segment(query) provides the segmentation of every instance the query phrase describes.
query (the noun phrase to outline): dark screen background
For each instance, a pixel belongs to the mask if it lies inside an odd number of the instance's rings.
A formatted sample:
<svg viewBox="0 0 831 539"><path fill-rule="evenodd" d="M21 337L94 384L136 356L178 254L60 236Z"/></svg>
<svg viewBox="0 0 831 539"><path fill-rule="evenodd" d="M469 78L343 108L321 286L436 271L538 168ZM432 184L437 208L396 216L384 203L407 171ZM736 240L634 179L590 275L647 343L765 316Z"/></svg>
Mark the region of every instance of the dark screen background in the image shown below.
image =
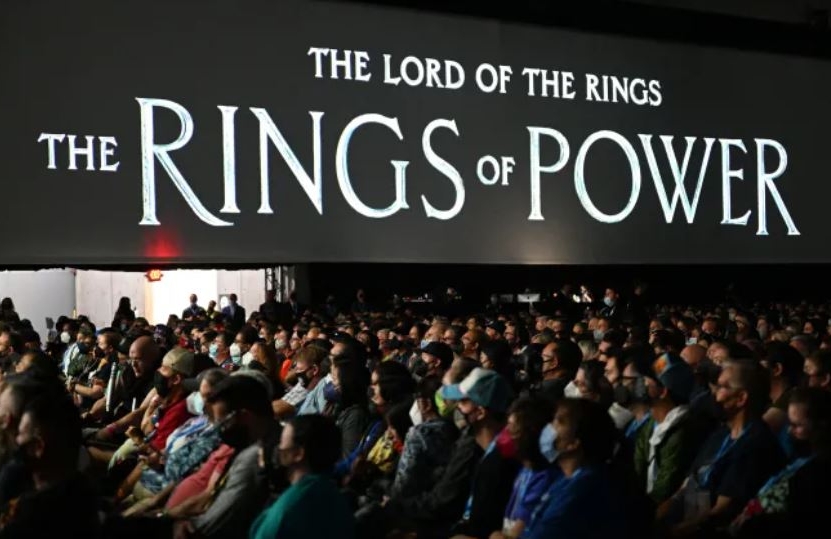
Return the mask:
<svg viewBox="0 0 831 539"><path fill-rule="evenodd" d="M0 18L0 107L0 168L6 223L13 225L0 256L2 265L182 263L402 262L520 264L599 264L828 262L826 160L830 144L825 128L831 115L831 71L827 62L796 57L662 43L415 12L316 2L272 2L249 0L234 3L204 2L11 2ZM714 146L694 225L687 224L679 207L673 224L666 224L637 134L653 134L659 164L670 193L674 188L658 135L675 135L679 157L684 136L744 139L750 153L732 164L745 167L745 181L732 180L734 216L753 210L748 227L722 226L721 160L718 143ZM196 126L191 142L171 156L205 206L234 227L210 227L195 216L160 167L156 165L158 227L142 227L139 107L135 97L170 99L189 109ZM642 188L636 209L620 224L602 224L588 216L574 191L573 166L578 148L590 133L607 129L619 132L635 146L642 169ZM275 149L270 148L272 215L259 214L259 126L249 107L265 107L307 171L312 164L312 110L323 111L323 216L319 215ZM385 207L394 199L392 160L407 160L407 209L386 219L371 219L354 212L341 195L335 175L335 148L343 128L354 116L371 112L399 118L404 142L380 125L362 128L352 140L349 166L356 193L369 205ZM757 236L755 137L779 140L789 150L789 168L776 184L802 236L789 236L772 199L767 198L769 237ZM382 85L382 54L455 59L465 67L468 81L460 91ZM118 138L118 173L66 171L66 144L59 145L59 170L47 170L46 144L35 142L41 132L112 136ZM567 168L542 180L543 222L530 222L528 126L546 126L562 131L572 146ZM630 171L621 151L609 143L598 143L591 152L585 175L594 204L609 214L621 210L629 196ZM586 72L661 80L664 103L659 107L584 102L582 76ZM424 194L436 208L449 209L455 196L450 182L427 163L420 148L423 128L436 118L455 119L461 136L439 129L432 139L435 151L460 171L467 189L464 210L449 222L426 218L420 199ZM314 78L309 46L358 49L370 52L373 78L369 83ZM237 215L218 214L223 202L220 104L236 106ZM574 71L579 98L573 101L527 97L521 71L524 66ZM516 164L509 187L482 185L476 177L476 161L485 154L514 156ZM472 80L477 64L512 64L514 72L509 95L483 94ZM179 132L174 115L160 110L156 116L156 141L171 141ZM700 140L691 160L688 185L696 180L703 147ZM553 143L543 144L544 163L557 159Z"/></svg>

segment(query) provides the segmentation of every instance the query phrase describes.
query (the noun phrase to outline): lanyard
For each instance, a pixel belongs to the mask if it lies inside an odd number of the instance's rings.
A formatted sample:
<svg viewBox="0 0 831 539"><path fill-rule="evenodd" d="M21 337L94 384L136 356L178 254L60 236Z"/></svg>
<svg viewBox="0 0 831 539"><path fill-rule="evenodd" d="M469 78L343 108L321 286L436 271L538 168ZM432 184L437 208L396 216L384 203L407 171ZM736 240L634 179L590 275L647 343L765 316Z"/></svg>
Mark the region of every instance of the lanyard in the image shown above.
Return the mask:
<svg viewBox="0 0 831 539"><path fill-rule="evenodd" d="M735 445L746 433L752 425L748 424L743 429L739 436L735 440L731 438L731 433L728 432L719 450L714 459L701 476L699 484L705 488L709 488L712 474L716 465L720 463Z"/></svg>
<svg viewBox="0 0 831 539"><path fill-rule="evenodd" d="M517 489L516 487L517 494L508 512L508 518L513 520L517 507L521 505L527 493L528 488L532 478L535 473L533 470L524 468L520 472L517 478Z"/></svg>
<svg viewBox="0 0 831 539"><path fill-rule="evenodd" d="M637 432L651 417L651 413L647 412L641 420L633 420L629 425L626 430L625 435L626 438L632 438Z"/></svg>
<svg viewBox="0 0 831 539"><path fill-rule="evenodd" d="M475 482L471 487L471 492L467 500L463 518L464 521L468 521L471 515L473 503L473 490L475 486ZM493 452L496 446L496 438L488 445L488 446L485 452L480 461L480 466L483 461Z"/></svg>
<svg viewBox="0 0 831 539"><path fill-rule="evenodd" d="M568 489L572 483L582 472L584 468L578 468L570 477L566 477L561 471L559 477L553 482L546 493L542 497L536 508L532 511L530 522L526 530L532 530L540 517L547 509L551 503L563 503L564 496L563 495Z"/></svg>
<svg viewBox="0 0 831 539"><path fill-rule="evenodd" d="M783 470L768 480L758 493L757 497L761 496L765 494L784 478L792 476L802 467L813 459L813 456L800 458L795 460Z"/></svg>

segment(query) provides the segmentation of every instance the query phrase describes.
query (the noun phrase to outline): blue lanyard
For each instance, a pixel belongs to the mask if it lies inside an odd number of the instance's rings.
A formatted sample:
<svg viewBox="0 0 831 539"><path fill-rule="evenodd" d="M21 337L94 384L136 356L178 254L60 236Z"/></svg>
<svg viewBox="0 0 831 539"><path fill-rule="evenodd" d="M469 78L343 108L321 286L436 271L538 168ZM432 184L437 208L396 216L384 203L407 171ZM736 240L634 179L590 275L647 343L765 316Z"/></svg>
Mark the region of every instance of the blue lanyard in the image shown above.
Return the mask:
<svg viewBox="0 0 831 539"><path fill-rule="evenodd" d="M714 459L704 472L699 483L703 488L709 488L712 474L717 464L719 464L734 446L746 433L752 425L748 424L743 429L739 436L734 441L731 437L730 433L728 432L719 450Z"/></svg>
<svg viewBox="0 0 831 539"><path fill-rule="evenodd" d="M535 474L534 470L523 468L520 472L517 478L517 495L508 513L508 518L513 519L517 507L522 504L525 497L532 478Z"/></svg>
<svg viewBox="0 0 831 539"><path fill-rule="evenodd" d="M532 530L542 514L544 514L550 503L563 503L563 495L568 489L572 481L578 477L582 472L583 468L578 468L571 477L566 477L561 471L559 477L553 482L546 493L542 497L536 508L532 512L529 524L525 531Z"/></svg>
<svg viewBox="0 0 831 539"><path fill-rule="evenodd" d="M771 488L781 481L783 478L792 476L794 474L802 467L813 459L814 456L799 458L795 460L783 470L768 480L758 493L757 497L761 496L768 492Z"/></svg>
<svg viewBox="0 0 831 539"><path fill-rule="evenodd" d="M467 500L465 510L463 516L463 521L468 521L470 518L472 509L473 501L473 489L475 485L471 485L471 492ZM480 465L494 450L496 446L496 437L491 443L490 443L480 461Z"/></svg>
<svg viewBox="0 0 831 539"><path fill-rule="evenodd" d="M647 412L644 417L639 420L633 420L629 425L626 430L625 435L626 438L632 438L637 432L651 417L651 413Z"/></svg>

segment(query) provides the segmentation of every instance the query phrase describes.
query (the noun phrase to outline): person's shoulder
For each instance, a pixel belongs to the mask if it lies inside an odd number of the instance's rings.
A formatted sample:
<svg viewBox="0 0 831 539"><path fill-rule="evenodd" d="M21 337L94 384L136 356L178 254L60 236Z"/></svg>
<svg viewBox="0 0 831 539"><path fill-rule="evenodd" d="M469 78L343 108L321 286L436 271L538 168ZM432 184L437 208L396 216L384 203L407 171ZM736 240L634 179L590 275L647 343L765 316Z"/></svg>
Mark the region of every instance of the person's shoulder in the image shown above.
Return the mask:
<svg viewBox="0 0 831 539"><path fill-rule="evenodd" d="M747 430L741 439L747 451L755 451L764 446L774 446L779 447L779 443L775 435L764 421L760 420L755 420L747 428Z"/></svg>

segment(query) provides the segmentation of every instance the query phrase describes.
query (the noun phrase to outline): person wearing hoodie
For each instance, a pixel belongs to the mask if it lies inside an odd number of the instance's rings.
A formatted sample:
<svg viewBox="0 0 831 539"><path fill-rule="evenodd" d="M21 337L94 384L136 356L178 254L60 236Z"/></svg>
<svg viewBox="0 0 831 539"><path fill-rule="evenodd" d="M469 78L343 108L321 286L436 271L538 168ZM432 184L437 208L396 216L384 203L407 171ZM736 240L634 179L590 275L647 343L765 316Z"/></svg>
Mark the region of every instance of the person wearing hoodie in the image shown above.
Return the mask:
<svg viewBox="0 0 831 539"><path fill-rule="evenodd" d="M662 503L676 492L683 482L703 439L707 433L701 432L689 411L688 405L695 382L694 374L688 364L678 356L665 353L654 362L650 371L641 373L648 397L651 417L640 431L635 443L635 471L648 496L657 504Z"/></svg>

